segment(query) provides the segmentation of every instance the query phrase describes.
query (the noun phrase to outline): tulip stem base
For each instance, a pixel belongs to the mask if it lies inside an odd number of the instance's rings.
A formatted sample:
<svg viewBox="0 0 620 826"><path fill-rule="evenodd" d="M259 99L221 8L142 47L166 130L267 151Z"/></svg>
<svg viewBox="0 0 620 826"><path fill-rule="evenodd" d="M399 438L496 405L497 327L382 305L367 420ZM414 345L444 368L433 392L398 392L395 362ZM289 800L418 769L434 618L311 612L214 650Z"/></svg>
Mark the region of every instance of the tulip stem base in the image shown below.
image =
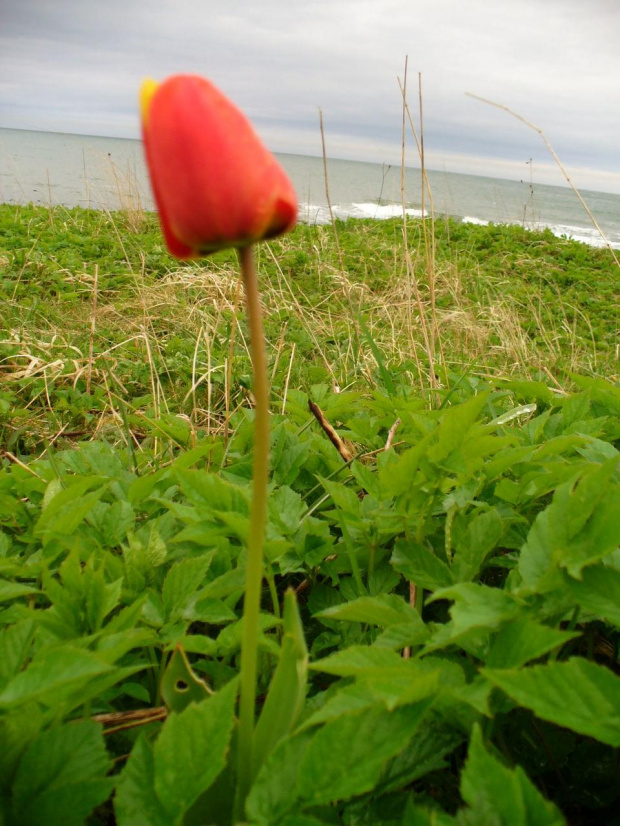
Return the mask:
<svg viewBox="0 0 620 826"><path fill-rule="evenodd" d="M255 717L260 600L263 574L263 548L266 519L268 486L269 436L269 385L265 343L257 275L254 259L254 251L252 245L239 249L241 271L244 285L250 335L250 347L253 371L253 392L255 400L254 417L254 447L252 489L244 602L240 676L239 726L235 813L238 820L244 820L244 805L253 777L253 741Z"/></svg>

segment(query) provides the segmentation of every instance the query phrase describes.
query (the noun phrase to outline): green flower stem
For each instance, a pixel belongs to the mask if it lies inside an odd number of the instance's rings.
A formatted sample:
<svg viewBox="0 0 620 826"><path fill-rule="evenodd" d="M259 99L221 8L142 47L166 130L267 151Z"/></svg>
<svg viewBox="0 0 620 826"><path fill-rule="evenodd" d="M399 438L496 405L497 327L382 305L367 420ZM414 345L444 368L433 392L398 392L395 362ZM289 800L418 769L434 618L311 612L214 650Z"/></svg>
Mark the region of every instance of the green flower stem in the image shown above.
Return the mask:
<svg viewBox="0 0 620 826"><path fill-rule="evenodd" d="M252 245L239 250L241 270L244 284L250 334L250 342L253 371L253 391L255 400L254 417L254 449L252 490L243 619L243 630L241 654L238 753L238 769L235 810L238 819L243 820L243 807L252 782L252 754L255 714L260 598L263 573L263 546L266 518L268 486L269 433L269 386L265 345L257 277Z"/></svg>

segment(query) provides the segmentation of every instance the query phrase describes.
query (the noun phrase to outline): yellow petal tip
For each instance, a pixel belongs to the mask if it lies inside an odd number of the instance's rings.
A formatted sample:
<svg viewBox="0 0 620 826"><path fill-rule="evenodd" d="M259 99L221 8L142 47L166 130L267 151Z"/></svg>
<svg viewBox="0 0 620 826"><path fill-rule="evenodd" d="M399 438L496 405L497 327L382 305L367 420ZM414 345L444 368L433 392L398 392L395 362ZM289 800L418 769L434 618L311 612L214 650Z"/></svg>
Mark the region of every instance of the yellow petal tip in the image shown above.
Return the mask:
<svg viewBox="0 0 620 826"><path fill-rule="evenodd" d="M159 86L158 82L151 78L147 78L142 82L140 90L140 107L142 120L145 126L147 125L151 99Z"/></svg>

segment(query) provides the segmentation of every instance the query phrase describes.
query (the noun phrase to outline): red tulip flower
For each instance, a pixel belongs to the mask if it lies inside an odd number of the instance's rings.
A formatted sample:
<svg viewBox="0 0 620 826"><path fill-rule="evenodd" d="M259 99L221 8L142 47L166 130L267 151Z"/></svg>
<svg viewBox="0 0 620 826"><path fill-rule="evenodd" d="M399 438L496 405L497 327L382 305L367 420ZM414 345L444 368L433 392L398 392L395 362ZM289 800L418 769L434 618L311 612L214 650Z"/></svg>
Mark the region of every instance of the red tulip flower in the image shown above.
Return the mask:
<svg viewBox="0 0 620 826"><path fill-rule="evenodd" d="M254 451L240 672L239 727L237 749L237 785L235 797L235 821L245 820L244 806L255 768L253 757L259 618L263 568L263 552L268 496L269 426L269 382L257 276L252 243L279 235L295 226L298 208L296 195L286 174L255 133L245 116L207 80L193 75L177 75L159 84L149 80L143 85L141 98L144 145L153 190L167 246L171 254L183 259L202 256L227 247L238 248L246 299L254 380Z"/></svg>
<svg viewBox="0 0 620 826"><path fill-rule="evenodd" d="M297 219L297 199L292 185L283 169L261 141L242 112L206 79L193 75L176 75L160 83L145 81L141 92L143 136L151 182L167 246L171 254L184 259L202 256L227 247L245 247L258 240L271 238L292 229Z"/></svg>

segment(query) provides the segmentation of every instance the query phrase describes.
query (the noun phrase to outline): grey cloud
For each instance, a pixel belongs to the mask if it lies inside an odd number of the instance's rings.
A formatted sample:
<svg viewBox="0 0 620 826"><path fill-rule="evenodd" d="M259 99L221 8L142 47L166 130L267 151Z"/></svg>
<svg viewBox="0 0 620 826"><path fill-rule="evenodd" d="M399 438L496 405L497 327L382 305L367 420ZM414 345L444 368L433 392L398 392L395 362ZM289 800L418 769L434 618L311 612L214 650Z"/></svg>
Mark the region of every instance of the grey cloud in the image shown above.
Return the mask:
<svg viewBox="0 0 620 826"><path fill-rule="evenodd" d="M341 148L350 137L348 156L369 159L374 145L399 147L402 104L397 79L409 54L409 103L417 115L417 72L422 72L427 145L438 152L486 155L515 161L545 154L538 137L508 115L465 97L466 90L502 102L542 127L566 161L620 171L616 136L620 133L620 58L617 46L620 6L615 0L565 0L511 0L492 4L485 0L339 0L236 2L223 3L212 0L62 0L0 0L0 125L20 126L138 136L137 89L142 77L189 71L208 75L268 133L277 137L278 149L296 152L301 134L318 136L318 106L323 108L328 133Z"/></svg>

